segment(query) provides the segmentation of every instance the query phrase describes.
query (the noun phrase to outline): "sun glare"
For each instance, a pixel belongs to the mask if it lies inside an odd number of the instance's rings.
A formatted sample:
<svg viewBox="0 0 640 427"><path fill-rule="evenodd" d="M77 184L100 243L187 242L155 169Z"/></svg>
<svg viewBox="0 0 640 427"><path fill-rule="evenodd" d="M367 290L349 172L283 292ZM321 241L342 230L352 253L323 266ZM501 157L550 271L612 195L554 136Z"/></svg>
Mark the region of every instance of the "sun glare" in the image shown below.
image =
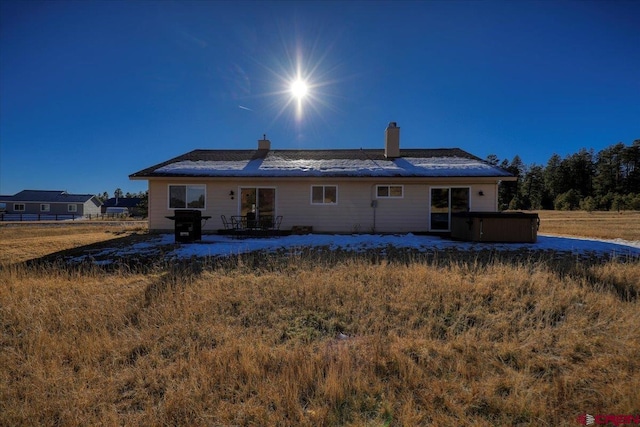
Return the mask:
<svg viewBox="0 0 640 427"><path fill-rule="evenodd" d="M308 88L307 83L300 79L296 79L291 85L291 89L290 87L291 93L294 98L300 100L305 97L308 91Z"/></svg>
<svg viewBox="0 0 640 427"><path fill-rule="evenodd" d="M328 54L316 55L310 53L309 59L305 61L302 52L302 48L289 49L285 46L284 50L286 54L281 62L275 62L275 66L265 68L277 78L277 89L273 92L268 93L268 95L277 95L278 99L274 101L273 105L278 107L278 111L275 116L274 121L287 111L291 111L295 120L298 124L311 122L311 114L322 115L322 107L328 106L327 93L325 88L335 82L330 76L334 69L324 65Z"/></svg>

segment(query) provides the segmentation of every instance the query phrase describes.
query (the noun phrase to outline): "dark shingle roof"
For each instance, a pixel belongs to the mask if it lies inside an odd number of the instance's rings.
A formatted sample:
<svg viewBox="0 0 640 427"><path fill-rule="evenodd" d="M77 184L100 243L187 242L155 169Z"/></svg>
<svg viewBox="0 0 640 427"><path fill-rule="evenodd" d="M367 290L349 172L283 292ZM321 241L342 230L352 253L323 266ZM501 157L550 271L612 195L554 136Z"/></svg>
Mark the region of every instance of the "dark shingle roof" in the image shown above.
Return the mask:
<svg viewBox="0 0 640 427"><path fill-rule="evenodd" d="M91 194L70 194L61 190L24 190L12 196L2 197L3 201L24 202L58 203L84 203L95 196Z"/></svg>
<svg viewBox="0 0 640 427"><path fill-rule="evenodd" d="M413 176L432 177L458 176L513 177L510 173L498 167L493 166L473 155L457 148L439 149L404 149L400 151L401 157L393 159L385 157L383 149L306 150L195 150L129 175L132 179L155 177L195 176L226 177L236 176L253 177L293 177L316 176L338 177L343 176Z"/></svg>

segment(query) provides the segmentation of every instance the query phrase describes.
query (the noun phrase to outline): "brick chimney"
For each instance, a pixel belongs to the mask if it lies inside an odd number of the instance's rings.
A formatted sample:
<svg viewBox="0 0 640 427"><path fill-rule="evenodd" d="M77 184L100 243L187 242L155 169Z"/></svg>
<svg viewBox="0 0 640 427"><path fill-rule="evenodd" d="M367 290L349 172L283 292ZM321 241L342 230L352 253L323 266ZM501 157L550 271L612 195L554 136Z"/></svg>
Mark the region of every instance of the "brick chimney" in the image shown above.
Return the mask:
<svg viewBox="0 0 640 427"><path fill-rule="evenodd" d="M390 158L395 158L400 157L400 149L399 145L400 139L400 128L398 127L396 122L390 122L388 126L385 131L385 157Z"/></svg>
<svg viewBox="0 0 640 427"><path fill-rule="evenodd" d="M266 135L267 134L263 135L263 139L259 139L258 142L258 150L270 150L270 146L271 144L270 140L266 139Z"/></svg>

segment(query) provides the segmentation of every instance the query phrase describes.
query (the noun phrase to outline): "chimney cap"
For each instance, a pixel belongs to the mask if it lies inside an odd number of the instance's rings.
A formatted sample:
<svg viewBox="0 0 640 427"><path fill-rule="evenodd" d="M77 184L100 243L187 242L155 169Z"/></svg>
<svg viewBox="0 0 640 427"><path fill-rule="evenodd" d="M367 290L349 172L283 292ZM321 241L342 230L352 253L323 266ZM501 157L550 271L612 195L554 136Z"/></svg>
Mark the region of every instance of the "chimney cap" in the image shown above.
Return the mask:
<svg viewBox="0 0 640 427"><path fill-rule="evenodd" d="M396 128L397 126L397 122L393 121L394 122L390 122L388 126L390 128Z"/></svg>

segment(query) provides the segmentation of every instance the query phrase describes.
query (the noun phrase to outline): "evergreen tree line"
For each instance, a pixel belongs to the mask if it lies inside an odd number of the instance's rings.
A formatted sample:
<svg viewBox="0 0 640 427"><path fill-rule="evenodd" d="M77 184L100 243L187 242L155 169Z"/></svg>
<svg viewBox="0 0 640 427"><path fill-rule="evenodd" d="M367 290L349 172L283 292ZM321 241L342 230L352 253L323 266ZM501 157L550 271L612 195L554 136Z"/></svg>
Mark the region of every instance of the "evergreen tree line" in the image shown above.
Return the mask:
<svg viewBox="0 0 640 427"><path fill-rule="evenodd" d="M620 142L595 153L593 149L588 150L584 148L578 152L562 158L557 154L552 155L545 166L534 164L527 166L517 154L510 162L506 159L501 161L496 155L490 155L485 159L492 165L499 166L517 176L517 182L503 182L499 188L499 206L501 210L536 210L545 209L568 210L580 209L589 211L598 210L640 210L640 139L636 139L630 146ZM141 197L145 206L148 199L148 191L124 194L119 188L114 191L114 197ZM106 191L96 196L103 202L110 197Z"/></svg>
<svg viewBox="0 0 640 427"><path fill-rule="evenodd" d="M119 187L114 191L113 196L115 198L140 198L144 200L148 199L148 191L141 191L137 193L133 193L129 192L124 193ZM96 197L103 203L110 198L109 193L105 191L101 194L97 194Z"/></svg>
<svg viewBox="0 0 640 427"><path fill-rule="evenodd" d="M510 162L506 159L501 161L494 155L489 155L486 160L490 163L501 167L518 176L517 182L502 182L499 191L499 205L501 210L511 209L530 210L548 209L565 210L640 210L640 138L628 146L621 142L594 153L594 150L581 149L578 153L568 155L563 159L557 154L552 155L545 166L534 164L526 166L517 154Z"/></svg>
<svg viewBox="0 0 640 427"><path fill-rule="evenodd" d="M137 206L131 210L130 214L137 216L148 216L148 191L141 191L137 193L133 193L129 192L124 193L119 187L113 192L113 197L118 199L123 198L139 198L141 199ZM105 191L101 194L97 194L96 197L103 203L107 201L110 197L108 192Z"/></svg>

